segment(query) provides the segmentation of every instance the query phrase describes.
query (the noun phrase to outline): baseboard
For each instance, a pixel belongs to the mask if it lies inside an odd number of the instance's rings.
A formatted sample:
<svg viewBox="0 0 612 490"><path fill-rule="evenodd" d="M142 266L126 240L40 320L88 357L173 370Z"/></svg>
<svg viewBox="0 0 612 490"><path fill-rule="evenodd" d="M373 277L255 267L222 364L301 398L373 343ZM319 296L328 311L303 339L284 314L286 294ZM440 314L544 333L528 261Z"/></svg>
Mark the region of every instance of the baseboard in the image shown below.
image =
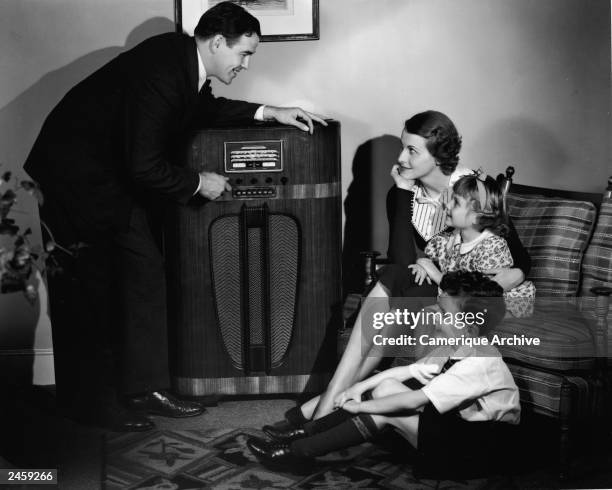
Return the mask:
<svg viewBox="0 0 612 490"><path fill-rule="evenodd" d="M51 385L55 384L53 350L49 348L45 349L0 349L0 379L4 379L9 382L14 382L18 381L35 385Z"/></svg>

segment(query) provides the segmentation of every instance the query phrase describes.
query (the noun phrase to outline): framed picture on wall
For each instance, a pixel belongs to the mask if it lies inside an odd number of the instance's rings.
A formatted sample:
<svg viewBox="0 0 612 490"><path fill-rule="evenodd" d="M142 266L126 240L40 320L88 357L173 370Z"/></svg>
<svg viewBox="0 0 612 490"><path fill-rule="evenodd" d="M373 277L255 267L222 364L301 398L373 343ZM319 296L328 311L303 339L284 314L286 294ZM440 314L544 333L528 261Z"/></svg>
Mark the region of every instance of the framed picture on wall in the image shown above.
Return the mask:
<svg viewBox="0 0 612 490"><path fill-rule="evenodd" d="M313 40L319 39L319 0L229 0L246 9L260 21L262 36L261 41L280 41ZM175 23L179 32L185 32L192 35L196 25L202 13L224 0L175 0Z"/></svg>

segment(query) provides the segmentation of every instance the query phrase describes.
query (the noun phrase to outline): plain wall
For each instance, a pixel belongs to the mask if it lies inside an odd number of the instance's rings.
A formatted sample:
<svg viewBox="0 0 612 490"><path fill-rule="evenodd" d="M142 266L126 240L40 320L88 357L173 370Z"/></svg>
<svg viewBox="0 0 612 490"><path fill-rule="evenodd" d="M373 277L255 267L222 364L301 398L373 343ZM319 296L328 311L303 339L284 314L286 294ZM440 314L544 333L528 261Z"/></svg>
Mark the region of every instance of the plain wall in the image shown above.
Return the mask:
<svg viewBox="0 0 612 490"><path fill-rule="evenodd" d="M601 191L611 170L610 151L610 2L599 0L320 0L320 41L261 43L247 73L241 73L229 88L213 81L215 94L274 104L301 104L342 122L343 195L361 196L362 207L346 205L353 220L365 212L361 221L368 231L359 244L385 250L387 237L383 198L391 182L387 172L396 159L403 120L415 113L430 108L446 112L456 123L465 140L461 163L472 168L482 167L494 174L513 164L519 183L588 191ZM18 172L47 113L71 86L124 49L153 34L173 29L173 0L1 0L0 7L0 163ZM0 350L50 349L49 320L44 310L27 305L19 294L0 295ZM16 216L38 228L36 206L27 195L21 198Z"/></svg>
<svg viewBox="0 0 612 490"><path fill-rule="evenodd" d="M46 115L72 86L125 49L153 35L174 29L173 13L174 8L171 0L126 1L122 0L1 0L0 5L0 137L0 171L12 170L15 177L24 178L28 177L21 168ZM44 300L31 307L21 293L0 294L0 380L17 381L30 379L39 384L53 383L52 344L49 314ZM37 205L31 196L21 193L17 204L10 216L22 223L22 230L30 225L35 232L34 241L40 241ZM8 238L0 236L0 246L8 244ZM39 294L47 295L43 283Z"/></svg>

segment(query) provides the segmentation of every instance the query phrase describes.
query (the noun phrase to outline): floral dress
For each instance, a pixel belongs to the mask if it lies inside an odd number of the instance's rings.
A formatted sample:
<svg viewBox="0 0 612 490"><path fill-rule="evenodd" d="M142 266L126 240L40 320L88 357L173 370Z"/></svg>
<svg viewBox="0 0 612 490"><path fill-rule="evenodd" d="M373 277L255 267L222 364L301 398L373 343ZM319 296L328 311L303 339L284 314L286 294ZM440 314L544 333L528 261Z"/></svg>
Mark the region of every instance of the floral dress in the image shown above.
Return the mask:
<svg viewBox="0 0 612 490"><path fill-rule="evenodd" d="M425 249L425 253L430 259L438 264L438 268L443 273L460 270L475 271L483 272L490 269L501 268L513 268L512 256L505 239L485 230L476 239L464 244L458 231L441 233L430 240ZM530 281L525 281L504 293L508 312L517 318L531 315L533 308L533 300L535 296L535 285Z"/></svg>

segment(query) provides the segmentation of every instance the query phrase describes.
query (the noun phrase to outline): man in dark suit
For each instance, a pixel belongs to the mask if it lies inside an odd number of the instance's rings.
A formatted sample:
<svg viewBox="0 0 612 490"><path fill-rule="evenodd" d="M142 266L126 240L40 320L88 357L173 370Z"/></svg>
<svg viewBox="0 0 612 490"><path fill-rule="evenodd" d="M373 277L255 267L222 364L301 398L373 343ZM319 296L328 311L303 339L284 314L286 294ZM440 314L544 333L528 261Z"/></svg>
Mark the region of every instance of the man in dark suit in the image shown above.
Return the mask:
<svg viewBox="0 0 612 490"><path fill-rule="evenodd" d="M325 124L319 117L297 108L281 108L213 97L208 78L213 77L228 85L248 65L261 36L258 20L236 4L223 2L204 13L195 31L195 38L173 32L153 37L114 59L70 90L46 119L24 168L40 184L46 199L40 215L53 234L53 239L70 252L57 255L64 271L49 280L58 402L72 417L116 430L147 430L154 426L145 413L174 417L196 416L205 410L197 403L178 400L165 390L169 387L165 275L163 260L152 225L152 210L171 201L185 204L197 195L212 200L231 188L224 177L215 173L197 172L177 165L177 154L186 135L196 126L272 119L312 132L313 120Z"/></svg>

